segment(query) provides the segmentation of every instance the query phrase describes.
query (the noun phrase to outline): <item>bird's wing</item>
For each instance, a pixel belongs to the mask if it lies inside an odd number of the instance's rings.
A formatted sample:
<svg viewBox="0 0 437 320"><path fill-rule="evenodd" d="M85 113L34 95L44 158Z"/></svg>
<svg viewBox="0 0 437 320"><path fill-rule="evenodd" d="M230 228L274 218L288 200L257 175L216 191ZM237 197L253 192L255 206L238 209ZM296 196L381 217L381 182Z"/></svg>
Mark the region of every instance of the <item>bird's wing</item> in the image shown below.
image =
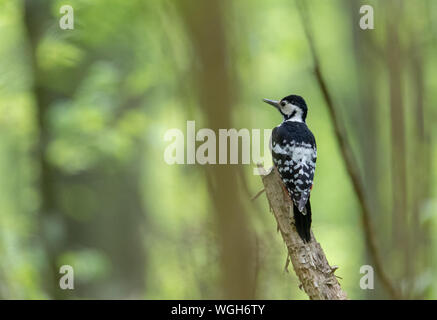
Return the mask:
<svg viewBox="0 0 437 320"><path fill-rule="evenodd" d="M300 212L304 213L305 206L309 198L313 182L317 156L317 151L314 137L311 132L303 138L300 136L295 139L290 139L290 133L280 128L275 128L272 133L272 151L273 161L294 203L298 208Z"/></svg>

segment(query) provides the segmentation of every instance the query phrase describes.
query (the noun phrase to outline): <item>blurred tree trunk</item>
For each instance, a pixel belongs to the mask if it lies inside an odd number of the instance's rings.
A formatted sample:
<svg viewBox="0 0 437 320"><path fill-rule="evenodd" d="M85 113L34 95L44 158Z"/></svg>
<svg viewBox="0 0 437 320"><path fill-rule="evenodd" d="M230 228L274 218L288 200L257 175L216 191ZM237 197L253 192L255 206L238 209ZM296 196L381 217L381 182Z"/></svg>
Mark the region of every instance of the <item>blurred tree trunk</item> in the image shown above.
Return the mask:
<svg viewBox="0 0 437 320"><path fill-rule="evenodd" d="M33 88L39 133L37 145L40 170L39 180L41 200L38 220L40 232L47 260L42 282L49 297L59 299L75 296L92 297L118 298L139 297L144 290L145 264L145 255L142 235L144 223L144 214L138 173L141 157L134 158L131 163L121 166L117 159L111 159L77 177L54 167L46 156L48 145L55 138L52 134L49 113L52 106L61 99L68 100L74 99L76 91L87 73L88 67L100 53L89 50L82 64L73 69L61 70L51 73L40 68L37 57L38 46L48 28L58 21L51 16L51 1L25 0L24 5L24 23L29 38L31 57L31 66L33 74ZM75 252L84 249L93 249L107 257L112 267L106 279L107 286L99 285L98 280L92 279L73 292L59 289L59 281L60 255L68 251ZM99 204L98 208L89 205L87 201L90 197ZM128 96L125 108L131 108L132 104ZM62 89L54 88L60 82ZM90 189L89 185L95 185L95 189ZM83 220L83 216L92 218ZM67 194L68 202L64 202Z"/></svg>
<svg viewBox="0 0 437 320"><path fill-rule="evenodd" d="M26 0L24 3L24 17L25 27L29 38L31 65L33 73L33 90L35 98L36 111L39 134L38 140L37 153L40 169L40 174L39 179L41 200L39 221L42 238L46 252L47 262L47 270L43 272L44 283L46 291L52 298L59 298L61 293L58 286L58 280L59 270L56 264L56 258L58 251L57 239L51 239L47 229L51 227L51 222L56 223L57 204L55 197L55 187L54 182L56 178L56 171L47 160L45 156L47 146L51 138L49 129L47 113L50 106L55 99L55 93L49 90L42 85L42 81L43 75L38 66L37 55L37 50L38 44L44 34L48 22L50 18L50 1L42 1Z"/></svg>
<svg viewBox="0 0 437 320"><path fill-rule="evenodd" d="M386 3L386 15L387 19L386 30L387 34L386 53L390 91L390 106L391 124L393 215L393 229L394 233L393 246L394 251L401 260L404 267L403 280L407 297L423 297L426 288L417 288L418 278L425 275L429 267L429 225L422 222L420 216L428 195L429 178L431 168L429 158L429 141L426 130L424 100L425 91L423 57L424 37L426 24L419 24L406 18L404 11L405 2L391 0ZM404 100L407 90L402 84L408 77L411 79L412 107L405 111ZM420 3L414 8L420 15L425 16L424 4ZM399 32L406 32L409 36L408 41L402 40ZM412 127L407 136L407 125ZM408 159L414 166L407 167ZM398 25L402 21L402 28ZM412 119L410 123L405 120Z"/></svg>
<svg viewBox="0 0 437 320"><path fill-rule="evenodd" d="M410 242L410 234L408 226L407 195L407 189L406 140L405 131L406 123L403 97L404 91L402 83L404 78L404 53L398 31L399 27L399 21L402 21L403 5L402 1L393 1L391 0L386 2L386 30L387 36L386 49L386 53L390 98L391 153L391 161L392 193L393 205L392 209L393 227L393 240L392 242L394 249L403 255L404 275L405 279L411 278L412 266Z"/></svg>
<svg viewBox="0 0 437 320"><path fill-rule="evenodd" d="M205 116L208 127L218 132L218 128L232 128L231 116L234 97L233 89L234 85L230 76L228 49L229 45L226 35L225 25L227 1L217 0L203 1L187 0L178 2L181 15L187 27L188 33L191 39L195 55L192 68L197 85L193 90L197 90L201 110ZM223 297L230 299L246 299L253 298L254 286L254 268L253 239L240 192L237 183L239 168L235 165L213 165L205 168L208 179L209 190L217 223L220 240L222 277L223 281Z"/></svg>
<svg viewBox="0 0 437 320"><path fill-rule="evenodd" d="M380 158L379 154L380 146L380 130L378 120L379 112L376 89L378 73L375 64L375 52L372 52L373 43L372 32L363 31L359 26L359 14L360 3L356 1L344 0L349 8L349 14L352 18L353 43L358 90L359 98L356 110L355 123L358 130L358 138L364 171L363 181L366 187L367 193L367 198L370 202L372 212L378 211L379 207L378 198L378 179L380 175ZM377 218L376 214L371 218Z"/></svg>
<svg viewBox="0 0 437 320"><path fill-rule="evenodd" d="M380 190L381 164L381 134L378 121L380 114L380 109L377 99L378 93L376 89L379 71L376 65L378 54L375 50L374 38L375 33L362 30L359 25L359 21L361 17L358 13L361 5L359 1L344 0L351 23L356 73L357 77L358 95L358 103L354 101L352 105L357 105L355 111L354 128L357 128L358 136L359 149L363 166L363 182L366 192L366 198L369 204L372 219L379 228L375 231L389 229L385 221L384 216L378 214L381 210L380 196L385 192ZM369 297L385 297L385 293L382 287L378 286L372 292L368 292ZM368 260L372 259L366 246L366 255ZM383 237L378 237L381 243ZM381 250L387 249L387 245L386 247Z"/></svg>
<svg viewBox="0 0 437 320"><path fill-rule="evenodd" d="M408 51L410 59L410 74L414 97L412 110L414 134L411 140L413 159L415 165L409 177L411 178L410 188L412 195L412 246L416 255L415 272L415 276L418 277L428 272L431 266L431 255L430 222L422 219L424 209L430 195L430 190L432 173L431 158L431 145L429 127L426 118L427 108L425 108L425 84L426 70L424 66L425 58L425 51L426 47L423 41L423 34L428 34L424 31L432 26L428 23L416 25L415 21L410 21L410 27L409 46ZM418 13L426 17L429 2L424 2L417 6ZM429 288L429 283L428 286L420 289L414 298L424 299Z"/></svg>

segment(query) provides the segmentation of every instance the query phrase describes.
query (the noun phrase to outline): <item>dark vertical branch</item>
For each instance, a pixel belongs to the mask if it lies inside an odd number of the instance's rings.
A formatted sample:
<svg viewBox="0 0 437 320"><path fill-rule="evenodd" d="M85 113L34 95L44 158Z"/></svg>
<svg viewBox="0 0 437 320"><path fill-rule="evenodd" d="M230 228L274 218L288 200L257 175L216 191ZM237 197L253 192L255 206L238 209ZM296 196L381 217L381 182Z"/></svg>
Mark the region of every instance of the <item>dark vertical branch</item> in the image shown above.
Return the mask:
<svg viewBox="0 0 437 320"><path fill-rule="evenodd" d="M375 235L371 221L370 209L366 199L364 190L356 160L353 154L349 143L347 139L347 135L341 121L337 110L334 106L332 98L321 70L319 59L316 51L311 29L310 28L310 19L303 1L296 0L304 29L308 42L313 60L315 76L321 91L330 115L337 141L344 161L345 161L346 169L351 179L352 185L361 208L361 218L364 229L365 238L369 251L374 263L374 268L384 287L392 298L398 299L402 296L394 286L384 269L383 263L375 241Z"/></svg>
<svg viewBox="0 0 437 320"><path fill-rule="evenodd" d="M56 250L47 237L45 231L45 223L52 217L56 210L55 187L54 183L55 177L55 173L54 169L47 160L45 156L47 146L50 140L50 133L47 121L47 113L51 104L54 99L53 93L48 90L41 84L42 74L38 66L37 57L37 46L45 31L46 24L49 20L50 9L48 1L40 1L26 0L24 3L24 23L28 36L30 48L30 59L33 76L33 91L35 99L38 130L39 134L37 145L37 155L40 168L40 177L39 177L41 201L40 210L40 227L48 261L47 263L48 269L45 273L44 278L52 280L45 281L47 291L52 297L56 297L60 290L56 290L58 272L56 265Z"/></svg>

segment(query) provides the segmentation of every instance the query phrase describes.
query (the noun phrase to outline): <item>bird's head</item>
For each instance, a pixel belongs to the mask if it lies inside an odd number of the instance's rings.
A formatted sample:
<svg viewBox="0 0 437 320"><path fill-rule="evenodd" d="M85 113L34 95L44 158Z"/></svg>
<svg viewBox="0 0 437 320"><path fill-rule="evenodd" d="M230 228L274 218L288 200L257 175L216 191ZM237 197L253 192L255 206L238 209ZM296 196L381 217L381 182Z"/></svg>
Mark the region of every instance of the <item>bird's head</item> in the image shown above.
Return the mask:
<svg viewBox="0 0 437 320"><path fill-rule="evenodd" d="M305 122L307 114L308 109L306 104L304 100L301 96L295 95L290 95L278 101L266 99L263 99L263 101L275 107L283 116L285 121L290 120L290 121Z"/></svg>

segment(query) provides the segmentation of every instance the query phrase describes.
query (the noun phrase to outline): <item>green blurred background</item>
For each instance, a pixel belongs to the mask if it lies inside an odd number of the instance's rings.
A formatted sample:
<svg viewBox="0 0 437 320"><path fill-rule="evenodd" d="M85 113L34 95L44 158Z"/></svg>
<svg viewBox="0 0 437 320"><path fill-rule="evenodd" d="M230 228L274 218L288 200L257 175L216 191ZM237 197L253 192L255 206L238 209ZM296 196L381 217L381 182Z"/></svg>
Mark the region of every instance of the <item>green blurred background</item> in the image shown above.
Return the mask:
<svg viewBox="0 0 437 320"><path fill-rule="evenodd" d="M351 299L384 299L390 297L375 274L375 290L360 290L360 266L373 263L367 249L360 209L336 141L331 120L313 72L313 64L295 0L221 0L130 0L0 0L0 299L211 299L220 298L307 299L290 265L288 274L284 268L287 253L264 195L253 201L249 199L262 188L261 178L252 174L254 165L169 165L164 162L165 131L175 127L185 132L187 120L196 120L196 127L270 129L279 124L281 117L260 100L264 98L278 99L291 93L304 96L309 107L308 124L318 142L318 161L312 198L314 235L321 244L331 265L339 265L340 283ZM359 165L375 231L374 236L385 270L396 288L405 298L437 299L436 251L437 241L433 227L437 217L436 179L436 72L437 1L427 0L313 0L305 1L321 66ZM374 6L375 30L359 29L359 7L365 3ZM66 263L74 267L75 290L59 289L59 268ZM59 28L60 6L68 4L74 8L74 31Z"/></svg>

